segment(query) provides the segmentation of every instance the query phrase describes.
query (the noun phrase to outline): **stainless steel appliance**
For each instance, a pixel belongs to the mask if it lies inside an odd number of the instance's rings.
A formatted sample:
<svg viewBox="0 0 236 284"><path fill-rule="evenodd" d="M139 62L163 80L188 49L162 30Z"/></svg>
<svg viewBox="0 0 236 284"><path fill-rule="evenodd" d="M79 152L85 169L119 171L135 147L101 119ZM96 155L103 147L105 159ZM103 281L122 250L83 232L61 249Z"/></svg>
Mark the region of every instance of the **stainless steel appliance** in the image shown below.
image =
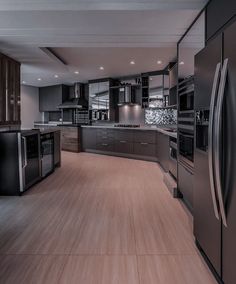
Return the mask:
<svg viewBox="0 0 236 284"><path fill-rule="evenodd" d="M0 194L9 195L18 195L22 193L31 186L41 179L40 154L40 132L37 130L31 130L27 131L16 131L0 132Z"/></svg>
<svg viewBox="0 0 236 284"><path fill-rule="evenodd" d="M194 135L193 133L181 130L179 132L179 161L181 161L183 165L188 166L192 168L194 167Z"/></svg>
<svg viewBox="0 0 236 284"><path fill-rule="evenodd" d="M236 56L235 52L236 48L236 23L233 23L220 34L208 43L207 47L200 52L195 58L195 115L196 125L195 130L196 134L195 153L194 198L194 234L199 248L220 282L227 284L232 284L236 283L236 271L235 267L236 257L236 247L235 243L236 237L236 161L235 141L236 143Z"/></svg>
<svg viewBox="0 0 236 284"><path fill-rule="evenodd" d="M44 177L45 177L54 171L54 134L52 133L44 133L46 134L41 134L40 138L41 142L40 144L41 146L41 176Z"/></svg>

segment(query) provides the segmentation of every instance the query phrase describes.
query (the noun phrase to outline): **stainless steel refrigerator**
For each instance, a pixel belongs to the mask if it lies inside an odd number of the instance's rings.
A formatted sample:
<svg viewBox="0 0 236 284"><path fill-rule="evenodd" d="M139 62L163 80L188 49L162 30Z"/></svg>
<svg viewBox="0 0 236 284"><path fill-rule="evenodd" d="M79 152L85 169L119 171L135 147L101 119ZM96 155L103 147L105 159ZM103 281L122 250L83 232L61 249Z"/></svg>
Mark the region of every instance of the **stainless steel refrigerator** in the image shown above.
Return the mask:
<svg viewBox="0 0 236 284"><path fill-rule="evenodd" d="M236 269L235 265L236 261L236 22L225 29L223 33L214 38L195 58L195 120L196 124L195 129L195 147L194 151L195 161L194 188L194 233L197 245L218 279L226 284L236 284Z"/></svg>

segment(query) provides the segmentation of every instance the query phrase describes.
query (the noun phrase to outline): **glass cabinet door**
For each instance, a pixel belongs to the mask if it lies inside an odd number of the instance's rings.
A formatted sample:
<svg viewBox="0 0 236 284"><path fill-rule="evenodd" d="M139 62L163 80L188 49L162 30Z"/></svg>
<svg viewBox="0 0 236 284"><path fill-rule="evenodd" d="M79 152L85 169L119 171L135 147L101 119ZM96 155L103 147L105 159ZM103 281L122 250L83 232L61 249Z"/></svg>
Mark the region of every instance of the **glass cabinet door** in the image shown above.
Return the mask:
<svg viewBox="0 0 236 284"><path fill-rule="evenodd" d="M163 107L164 105L164 76L162 75L156 75L154 76L150 76L149 79L149 106L150 108Z"/></svg>

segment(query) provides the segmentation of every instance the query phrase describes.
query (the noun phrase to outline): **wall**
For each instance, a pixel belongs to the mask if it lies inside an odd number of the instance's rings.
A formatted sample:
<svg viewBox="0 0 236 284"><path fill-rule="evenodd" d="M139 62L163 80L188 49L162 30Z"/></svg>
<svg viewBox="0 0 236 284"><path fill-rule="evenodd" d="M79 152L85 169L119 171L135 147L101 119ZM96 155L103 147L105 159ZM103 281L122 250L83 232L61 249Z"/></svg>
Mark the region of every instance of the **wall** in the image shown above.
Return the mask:
<svg viewBox="0 0 236 284"><path fill-rule="evenodd" d="M144 124L144 112L141 106L137 105L131 106L125 105L120 107L119 108L119 123L128 124Z"/></svg>
<svg viewBox="0 0 236 284"><path fill-rule="evenodd" d="M34 121L41 121L42 119L42 115L39 111L39 88L35 87L22 85L21 88L21 118L22 128L33 128L34 126Z"/></svg>

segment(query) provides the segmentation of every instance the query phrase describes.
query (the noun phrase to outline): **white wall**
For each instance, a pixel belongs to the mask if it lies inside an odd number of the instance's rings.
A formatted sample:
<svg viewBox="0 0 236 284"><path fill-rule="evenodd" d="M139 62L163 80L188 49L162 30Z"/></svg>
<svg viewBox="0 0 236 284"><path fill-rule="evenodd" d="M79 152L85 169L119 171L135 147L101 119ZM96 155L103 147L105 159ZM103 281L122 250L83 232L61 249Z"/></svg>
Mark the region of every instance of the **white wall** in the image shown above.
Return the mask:
<svg viewBox="0 0 236 284"><path fill-rule="evenodd" d="M42 115L39 111L39 88L30 86L21 85L21 123L22 128L33 128L34 126L34 121L41 121L42 119Z"/></svg>

